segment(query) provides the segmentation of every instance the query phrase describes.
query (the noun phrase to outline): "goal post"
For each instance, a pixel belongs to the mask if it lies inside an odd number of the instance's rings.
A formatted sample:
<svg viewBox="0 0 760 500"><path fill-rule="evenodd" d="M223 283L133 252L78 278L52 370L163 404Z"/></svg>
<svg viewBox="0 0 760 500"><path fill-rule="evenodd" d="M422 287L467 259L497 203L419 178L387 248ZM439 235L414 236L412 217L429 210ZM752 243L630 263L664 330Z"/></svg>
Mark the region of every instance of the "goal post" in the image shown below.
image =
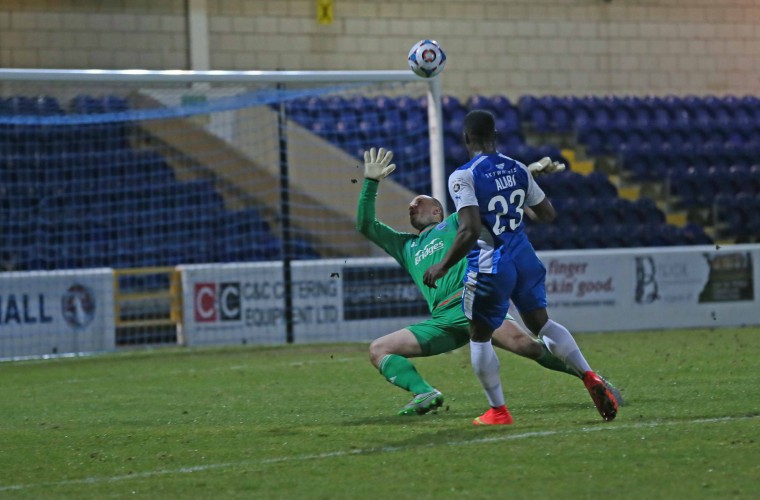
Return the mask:
<svg viewBox="0 0 760 500"><path fill-rule="evenodd" d="M377 257L384 254L354 229L356 201L362 180L362 151L373 146L393 149L398 170L382 185L377 205L378 216L396 229L407 230L409 217L403 208L416 193L447 200L440 79L423 79L408 71L247 71L46 70L0 69L0 264L6 272L65 271L59 288L74 270L111 268L121 270L109 290L140 299L114 308L115 344L176 342L178 332L166 319L176 318L176 300L158 300L170 286L170 276L142 271L181 265L236 262L281 261L287 269L291 260ZM0 283L0 322L7 318L34 337L42 319L56 323L50 304L59 303L61 292L74 296L78 308L72 323L63 321L59 328L83 330L90 327L78 293L43 290L37 274L32 287L15 293L9 279ZM18 303L38 301L38 318L28 311L29 324L23 325L24 313L7 314L7 298L12 296ZM6 349L0 324L0 359ZM100 284L85 286L96 297ZM37 351L50 352L46 344Z"/></svg>

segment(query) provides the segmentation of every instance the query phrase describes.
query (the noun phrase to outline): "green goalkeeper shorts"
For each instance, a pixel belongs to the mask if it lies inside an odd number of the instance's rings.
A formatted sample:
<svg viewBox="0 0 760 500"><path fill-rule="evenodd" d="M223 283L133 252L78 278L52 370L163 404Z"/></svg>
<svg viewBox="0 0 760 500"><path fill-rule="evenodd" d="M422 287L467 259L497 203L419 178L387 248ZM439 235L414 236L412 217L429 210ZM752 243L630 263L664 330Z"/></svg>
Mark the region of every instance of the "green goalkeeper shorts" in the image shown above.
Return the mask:
<svg viewBox="0 0 760 500"><path fill-rule="evenodd" d="M431 318L425 321L407 327L413 334L417 340L422 350L422 356L432 356L452 351L469 343L469 323L462 309L461 300L454 300L435 310ZM507 314L506 319L513 320L511 316Z"/></svg>

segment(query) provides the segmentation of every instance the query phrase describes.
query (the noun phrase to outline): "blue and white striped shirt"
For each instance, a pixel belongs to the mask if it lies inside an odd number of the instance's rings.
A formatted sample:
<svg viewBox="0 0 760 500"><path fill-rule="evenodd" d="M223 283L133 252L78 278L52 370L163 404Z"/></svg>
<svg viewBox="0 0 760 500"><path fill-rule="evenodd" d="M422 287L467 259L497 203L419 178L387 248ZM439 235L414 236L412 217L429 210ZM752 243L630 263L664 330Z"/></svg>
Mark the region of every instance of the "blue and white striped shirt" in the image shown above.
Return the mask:
<svg viewBox="0 0 760 500"><path fill-rule="evenodd" d="M535 206L545 198L545 194L535 181L525 165L500 153L478 154L470 161L452 173L449 179L449 191L457 210L469 206L478 206L482 225L481 233L476 246L468 255L469 269L488 274L496 273L502 253L525 239L523 218L524 214L524 206Z"/></svg>

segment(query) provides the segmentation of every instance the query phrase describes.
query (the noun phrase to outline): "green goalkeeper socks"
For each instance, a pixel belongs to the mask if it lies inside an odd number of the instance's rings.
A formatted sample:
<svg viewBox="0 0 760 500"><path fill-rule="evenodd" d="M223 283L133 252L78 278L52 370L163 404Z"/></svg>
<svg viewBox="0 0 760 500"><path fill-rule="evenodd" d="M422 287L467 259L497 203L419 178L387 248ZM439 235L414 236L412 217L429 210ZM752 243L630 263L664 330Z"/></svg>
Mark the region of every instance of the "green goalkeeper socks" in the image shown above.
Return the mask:
<svg viewBox="0 0 760 500"><path fill-rule="evenodd" d="M384 357L380 364L379 371L389 382L416 395L433 391L435 389L430 385L420 376L415 367L407 358L393 354L389 354Z"/></svg>
<svg viewBox="0 0 760 500"><path fill-rule="evenodd" d="M535 361L542 366L548 369L573 375L580 378L583 375L577 373L561 360L550 352L542 342L541 343L543 350L543 354Z"/></svg>

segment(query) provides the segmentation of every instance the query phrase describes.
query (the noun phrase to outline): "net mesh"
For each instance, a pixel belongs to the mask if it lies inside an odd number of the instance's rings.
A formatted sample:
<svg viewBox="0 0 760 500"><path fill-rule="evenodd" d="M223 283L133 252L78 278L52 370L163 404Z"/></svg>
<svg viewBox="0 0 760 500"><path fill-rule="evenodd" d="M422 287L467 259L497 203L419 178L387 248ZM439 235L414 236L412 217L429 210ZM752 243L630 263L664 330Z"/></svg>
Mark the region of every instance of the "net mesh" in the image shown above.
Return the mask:
<svg viewBox="0 0 760 500"><path fill-rule="evenodd" d="M108 349L101 331L114 330L114 346L182 342L180 295L176 265L360 257L383 255L354 229L356 201L362 179L363 150L382 146L394 150L399 167L384 189L385 220L401 230L409 224L398 203L407 204L414 192L430 193L429 136L426 83L299 84L217 83L78 83L42 82L4 82L0 88L0 264L6 279L0 283L0 357ZM41 279L44 285L14 286L13 276L27 277L39 271L55 273ZM79 278L86 269L115 268L86 282ZM113 304L95 301L104 292L115 297ZM74 332L71 343L61 342L60 333ZM271 336L284 340L284 333Z"/></svg>
<svg viewBox="0 0 760 500"><path fill-rule="evenodd" d="M393 179L409 191L430 192L429 149L425 89L407 85L350 85L316 88L255 88L203 84L181 88L68 88L18 88L26 94L0 99L0 171L2 190L3 267L7 270L63 269L108 266L119 268L198 263L367 254L366 245L355 242L356 234L343 234L351 227L335 224L339 218L349 219L355 202L340 204L341 195L362 173L355 170L366 147L383 146L393 149L403 164ZM285 250L282 243L282 189L288 189L294 242ZM282 104L288 126L282 127L277 118ZM288 179L281 179L286 163Z"/></svg>

